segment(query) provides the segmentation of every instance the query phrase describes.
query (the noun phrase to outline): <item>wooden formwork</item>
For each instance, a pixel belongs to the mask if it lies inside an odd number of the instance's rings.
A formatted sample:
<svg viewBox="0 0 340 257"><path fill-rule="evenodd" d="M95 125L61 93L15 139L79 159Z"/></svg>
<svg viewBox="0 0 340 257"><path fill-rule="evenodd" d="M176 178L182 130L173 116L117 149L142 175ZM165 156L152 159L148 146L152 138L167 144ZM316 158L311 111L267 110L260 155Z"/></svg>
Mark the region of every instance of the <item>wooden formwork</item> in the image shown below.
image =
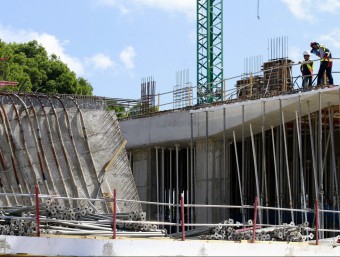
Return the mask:
<svg viewBox="0 0 340 257"><path fill-rule="evenodd" d="M291 66L294 62L292 60L285 58L280 59L271 60L263 64L264 77L264 81L265 93L272 92L278 92L285 93L291 91L293 88Z"/></svg>

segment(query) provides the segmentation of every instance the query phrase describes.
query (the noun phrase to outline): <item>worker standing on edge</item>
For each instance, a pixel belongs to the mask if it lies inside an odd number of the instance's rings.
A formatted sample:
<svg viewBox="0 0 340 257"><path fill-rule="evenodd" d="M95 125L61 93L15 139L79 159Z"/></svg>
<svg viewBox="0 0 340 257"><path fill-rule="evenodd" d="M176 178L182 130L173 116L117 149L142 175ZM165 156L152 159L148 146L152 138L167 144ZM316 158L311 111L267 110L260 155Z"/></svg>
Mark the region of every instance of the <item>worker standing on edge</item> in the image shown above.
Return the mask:
<svg viewBox="0 0 340 257"><path fill-rule="evenodd" d="M303 51L304 61L298 63L301 63L300 69L302 74L302 87L304 90L311 89L312 87L313 69L313 62L314 61L310 60L310 55L311 55L309 51Z"/></svg>
<svg viewBox="0 0 340 257"><path fill-rule="evenodd" d="M312 42L310 45L312 48L311 53L312 53L316 55L320 58L320 65L319 70L317 76L318 76L317 81L317 86L321 86L323 79L323 75L326 70L326 75L329 81L329 86L333 86L332 67L333 62L332 61L332 57L331 53L328 48L316 42Z"/></svg>

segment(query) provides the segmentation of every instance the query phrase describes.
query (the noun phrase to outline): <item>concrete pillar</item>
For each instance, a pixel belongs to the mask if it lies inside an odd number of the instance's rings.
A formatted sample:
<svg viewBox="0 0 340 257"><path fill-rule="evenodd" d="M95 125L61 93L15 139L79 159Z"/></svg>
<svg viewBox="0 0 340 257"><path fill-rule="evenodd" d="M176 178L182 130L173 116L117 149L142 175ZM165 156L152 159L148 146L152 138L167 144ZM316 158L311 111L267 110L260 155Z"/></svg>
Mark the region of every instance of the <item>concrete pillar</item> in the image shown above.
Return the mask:
<svg viewBox="0 0 340 257"><path fill-rule="evenodd" d="M208 204L219 205L230 202L229 193L228 191L230 187L230 171L228 165L226 167L226 171L224 171L224 164L223 166L224 159L223 140L215 140L209 139L208 144L208 174L206 174L206 144L205 140L196 141L196 152L197 156L196 160L195 183L197 189L195 193L196 204L206 204L206 187L208 184ZM213 222L219 222L223 220L225 210L218 208L196 208L196 220L198 223ZM229 160L229 145L226 146L226 159ZM226 188L226 199L223 199L224 191ZM226 186L222 184L226 182ZM208 181L205 180L208 176Z"/></svg>
<svg viewBox="0 0 340 257"><path fill-rule="evenodd" d="M150 201L151 199L151 171L151 147L146 149L135 149L131 150L133 157L133 173L138 193L139 197L141 201ZM143 206L143 211L147 211L148 219L155 218L151 214L151 210L152 206Z"/></svg>

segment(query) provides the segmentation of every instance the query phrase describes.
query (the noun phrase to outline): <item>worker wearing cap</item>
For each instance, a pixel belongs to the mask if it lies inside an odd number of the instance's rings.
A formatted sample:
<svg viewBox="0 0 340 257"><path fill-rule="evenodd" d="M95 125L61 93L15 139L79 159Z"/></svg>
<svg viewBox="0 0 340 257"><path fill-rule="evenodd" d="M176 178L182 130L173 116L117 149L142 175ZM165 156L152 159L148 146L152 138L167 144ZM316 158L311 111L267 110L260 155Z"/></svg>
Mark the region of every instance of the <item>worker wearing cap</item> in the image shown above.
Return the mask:
<svg viewBox="0 0 340 257"><path fill-rule="evenodd" d="M314 61L310 60L310 55L311 55L309 51L303 51L304 61L298 63L301 63L300 69L302 74L302 85L303 89L309 89L312 87L313 69L313 62Z"/></svg>
<svg viewBox="0 0 340 257"><path fill-rule="evenodd" d="M319 87L322 83L324 72L326 72L326 75L328 79L330 87L332 84L333 86L332 67L332 57L331 53L328 48L316 42L312 42L310 45L312 48L311 53L315 54L316 55L320 58L320 65L319 70L317 76L317 84Z"/></svg>

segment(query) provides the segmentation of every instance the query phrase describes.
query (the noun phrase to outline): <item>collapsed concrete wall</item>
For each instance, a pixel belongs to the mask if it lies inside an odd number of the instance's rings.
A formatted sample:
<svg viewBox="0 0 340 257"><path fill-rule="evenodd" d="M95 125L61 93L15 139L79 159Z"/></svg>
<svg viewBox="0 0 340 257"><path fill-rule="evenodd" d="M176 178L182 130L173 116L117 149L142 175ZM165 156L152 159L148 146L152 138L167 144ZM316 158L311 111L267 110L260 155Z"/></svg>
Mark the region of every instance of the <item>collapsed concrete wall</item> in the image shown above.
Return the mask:
<svg viewBox="0 0 340 257"><path fill-rule="evenodd" d="M0 114L0 191L8 193L33 194L37 183L41 194L81 198L99 198L112 197L112 190L117 189L117 198L139 200L137 191L125 149L126 142L121 134L119 125L115 113L104 110L102 101L94 98L77 98L65 96L19 95L1 93ZM17 196L1 196L0 201L3 206L32 205L34 199ZM119 212L142 211L139 203L122 202L118 201ZM100 202L93 202L95 208L102 212L111 212L110 203ZM72 201L64 200L64 205L81 205L84 201Z"/></svg>

